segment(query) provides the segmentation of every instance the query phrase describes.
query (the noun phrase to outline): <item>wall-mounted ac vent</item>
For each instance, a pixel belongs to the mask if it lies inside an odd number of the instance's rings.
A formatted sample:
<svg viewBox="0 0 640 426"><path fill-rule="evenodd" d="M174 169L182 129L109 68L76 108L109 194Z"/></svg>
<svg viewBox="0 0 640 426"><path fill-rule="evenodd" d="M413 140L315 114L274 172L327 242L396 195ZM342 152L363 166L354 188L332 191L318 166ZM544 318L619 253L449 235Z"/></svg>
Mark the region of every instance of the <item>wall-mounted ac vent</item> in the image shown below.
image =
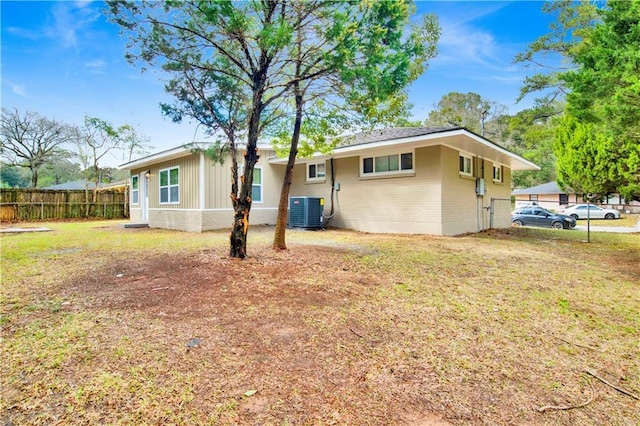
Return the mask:
<svg viewBox="0 0 640 426"><path fill-rule="evenodd" d="M317 197L290 197L289 204L288 227L293 228L315 229L322 228L323 224L323 213L324 199Z"/></svg>

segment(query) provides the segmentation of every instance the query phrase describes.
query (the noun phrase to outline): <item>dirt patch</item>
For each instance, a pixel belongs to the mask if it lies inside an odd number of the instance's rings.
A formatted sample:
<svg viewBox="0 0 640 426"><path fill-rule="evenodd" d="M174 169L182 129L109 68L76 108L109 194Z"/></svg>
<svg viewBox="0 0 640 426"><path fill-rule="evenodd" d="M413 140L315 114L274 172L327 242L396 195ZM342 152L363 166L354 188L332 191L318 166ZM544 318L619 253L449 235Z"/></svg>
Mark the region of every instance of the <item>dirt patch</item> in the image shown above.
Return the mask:
<svg viewBox="0 0 640 426"><path fill-rule="evenodd" d="M191 371L195 363L211 363L212 369L200 372L192 405L202 412L220 412L220 404L232 404L234 416L217 415L218 420L240 424L278 424L284 420L297 424L344 424L366 420L370 424L447 425L425 405L425 399L413 393L402 394L401 389L416 378L402 378L403 373L377 364L376 357L362 359L363 352L375 351L380 342L369 336L368 325L348 315L358 303L374 295L381 280L361 267L360 256L371 251L325 247L321 245L291 247L291 252L276 252L267 247L252 247L253 256L242 261L228 258L225 250L204 250L194 254L164 255L113 265L75 280L65 292L65 297L75 297L83 301L82 310L121 312L122 325L111 330L113 336L101 336L113 342L123 335L140 342L153 337L152 347L171 348L173 362L178 370ZM135 324L125 318L137 318Z"/></svg>

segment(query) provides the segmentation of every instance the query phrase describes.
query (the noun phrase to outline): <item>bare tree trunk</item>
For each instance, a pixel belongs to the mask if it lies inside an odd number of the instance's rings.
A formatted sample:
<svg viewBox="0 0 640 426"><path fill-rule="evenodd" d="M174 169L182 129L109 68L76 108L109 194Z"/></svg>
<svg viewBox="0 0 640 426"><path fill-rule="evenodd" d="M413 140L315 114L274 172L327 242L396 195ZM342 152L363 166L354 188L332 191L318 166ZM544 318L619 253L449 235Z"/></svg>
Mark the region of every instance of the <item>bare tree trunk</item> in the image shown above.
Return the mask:
<svg viewBox="0 0 640 426"><path fill-rule="evenodd" d="M38 169L36 168L31 168L31 180L32 188L37 188L38 178Z"/></svg>
<svg viewBox="0 0 640 426"><path fill-rule="evenodd" d="M239 190L239 194L236 198L232 193L232 198L234 209L234 220L230 238L230 256L236 258L244 259L247 254L247 236L249 225L249 217L252 201L251 197L252 193L253 173L254 167L258 160L257 148L254 142L253 147L249 147L244 155L245 162L242 176L240 178L241 183Z"/></svg>
<svg viewBox="0 0 640 426"><path fill-rule="evenodd" d="M289 156L281 189L273 243L273 248L277 250L286 250L286 228L288 216L288 201L292 180L295 162L298 151L298 147L301 130L303 106L304 106L303 95L297 82L294 85L294 89L296 108L296 112L293 135L292 136Z"/></svg>

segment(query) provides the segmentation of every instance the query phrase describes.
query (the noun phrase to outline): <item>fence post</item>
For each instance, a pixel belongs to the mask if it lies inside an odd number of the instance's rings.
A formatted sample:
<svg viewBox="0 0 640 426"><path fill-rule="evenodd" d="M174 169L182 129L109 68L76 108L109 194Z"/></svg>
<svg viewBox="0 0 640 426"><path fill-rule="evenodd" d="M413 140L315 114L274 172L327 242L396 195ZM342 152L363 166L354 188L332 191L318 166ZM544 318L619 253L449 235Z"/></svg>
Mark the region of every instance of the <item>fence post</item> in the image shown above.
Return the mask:
<svg viewBox="0 0 640 426"><path fill-rule="evenodd" d="M495 203L495 199L493 198L491 198L490 205L490 222L489 229L493 229L494 225L494 217Z"/></svg>

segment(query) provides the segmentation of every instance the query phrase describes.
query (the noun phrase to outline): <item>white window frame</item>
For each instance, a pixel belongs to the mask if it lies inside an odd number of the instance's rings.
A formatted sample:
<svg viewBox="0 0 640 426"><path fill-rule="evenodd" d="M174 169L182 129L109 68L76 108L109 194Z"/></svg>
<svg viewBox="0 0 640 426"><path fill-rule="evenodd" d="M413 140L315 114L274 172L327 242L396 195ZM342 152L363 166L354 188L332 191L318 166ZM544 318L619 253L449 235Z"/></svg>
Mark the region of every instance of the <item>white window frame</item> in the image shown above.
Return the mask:
<svg viewBox="0 0 640 426"><path fill-rule="evenodd" d="M360 177L385 176L391 176L396 175L411 174L415 172L415 151L409 151L380 153L376 155L366 156L360 156ZM376 159L386 157L390 157L396 155L398 163L398 170L384 171L376 171ZM402 155L411 154L411 168L402 169ZM373 170L370 172L365 172L364 164L365 160L368 160L371 159L373 163Z"/></svg>
<svg viewBox="0 0 640 426"><path fill-rule="evenodd" d="M159 170L158 180L159 190L158 194L159 196L159 204L165 205L174 204L180 204L180 170L178 165L171 167ZM178 183L172 185L170 179L172 170L178 170ZM174 201L171 197L171 189L178 187L178 199ZM162 176L163 171L167 173L167 186L162 186ZM163 202L162 199L162 188L167 188L167 201Z"/></svg>
<svg viewBox="0 0 640 426"><path fill-rule="evenodd" d="M263 189L264 183L264 178L263 167L259 166L254 166L254 180L252 183L252 203L261 204L263 203L264 197L264 193ZM260 183L258 184L255 183L255 172L256 170L260 170ZM258 187L260 195L260 200L256 201L255 192L256 194L256 187Z"/></svg>
<svg viewBox="0 0 640 426"><path fill-rule="evenodd" d="M459 155L459 163L458 161L460 175L465 176L473 176L473 158L471 155L464 153L460 152ZM460 160L461 158L465 160L462 170L460 168ZM466 171L467 162L468 160L469 170L468 172Z"/></svg>
<svg viewBox="0 0 640 426"><path fill-rule="evenodd" d="M131 178L131 204L134 205L139 205L140 203L140 176L138 175L132 175ZM137 188L135 188L134 183L134 179L136 180Z"/></svg>
<svg viewBox="0 0 640 426"><path fill-rule="evenodd" d="M251 197L253 202L251 203L262 204L264 199L264 171L262 166L257 166L257 164L254 168L254 181L252 184L252 193ZM255 183L255 170L260 170L261 181L259 185ZM244 174L244 165L238 165L238 178ZM254 196L256 185L260 192L260 200L256 201Z"/></svg>
<svg viewBox="0 0 640 426"><path fill-rule="evenodd" d="M326 179L326 161L321 161L319 162L313 162L307 163L306 168L307 173L306 174L306 180L309 182L320 182L318 181L324 182ZM311 173L312 167L315 172L315 176L311 177ZM322 172L318 170L321 166Z"/></svg>
<svg viewBox="0 0 640 426"><path fill-rule="evenodd" d="M503 181L503 166L499 165L494 165L493 168L493 181L496 182L502 183ZM496 171L497 173L497 178L496 175Z"/></svg>

